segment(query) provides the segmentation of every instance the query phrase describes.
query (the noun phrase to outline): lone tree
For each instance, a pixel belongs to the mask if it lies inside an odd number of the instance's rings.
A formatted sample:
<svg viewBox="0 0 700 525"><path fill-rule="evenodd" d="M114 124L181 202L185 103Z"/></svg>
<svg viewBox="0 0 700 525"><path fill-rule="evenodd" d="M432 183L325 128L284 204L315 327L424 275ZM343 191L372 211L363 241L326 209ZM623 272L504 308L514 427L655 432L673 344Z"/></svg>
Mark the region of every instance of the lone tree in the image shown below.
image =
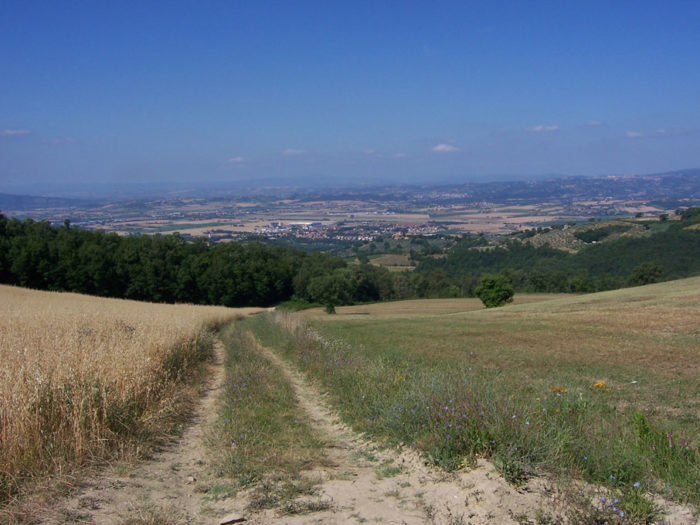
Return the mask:
<svg viewBox="0 0 700 525"><path fill-rule="evenodd" d="M659 282L663 275L663 268L659 265L653 262L645 262L634 268L629 278L629 284L633 286L649 284Z"/></svg>
<svg viewBox="0 0 700 525"><path fill-rule="evenodd" d="M514 290L511 282L506 276L500 275L487 274L481 277L480 283L475 290L476 296L480 298L484 305L488 308L502 306L513 300Z"/></svg>

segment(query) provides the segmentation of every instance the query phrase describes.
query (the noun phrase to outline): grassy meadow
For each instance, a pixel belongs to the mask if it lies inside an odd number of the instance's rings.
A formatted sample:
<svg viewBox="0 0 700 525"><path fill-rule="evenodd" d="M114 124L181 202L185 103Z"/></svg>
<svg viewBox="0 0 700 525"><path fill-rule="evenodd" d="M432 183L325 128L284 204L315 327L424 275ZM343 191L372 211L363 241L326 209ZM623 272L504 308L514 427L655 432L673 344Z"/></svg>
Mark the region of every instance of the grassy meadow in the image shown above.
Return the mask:
<svg viewBox="0 0 700 525"><path fill-rule="evenodd" d="M77 466L128 453L156 436L167 434L188 403L183 383L211 353L213 339L211 330L245 311L214 307L151 304L62 293L42 292L0 285L0 473L0 502L16 491L26 479L68 471Z"/></svg>
<svg viewBox="0 0 700 525"><path fill-rule="evenodd" d="M650 520L658 513L648 494L655 493L680 502L700 503L700 369L700 277L683 280L596 294L525 301L499 309L472 309L456 312L452 303L441 310L421 301L337 309L340 315L319 314L260 316L250 321L261 343L278 348L285 356L325 386L345 420L366 435L419 449L428 460L449 470L466 466L477 456L490 457L506 478L517 485L542 472L565 479L580 479L607 487L632 522Z"/></svg>

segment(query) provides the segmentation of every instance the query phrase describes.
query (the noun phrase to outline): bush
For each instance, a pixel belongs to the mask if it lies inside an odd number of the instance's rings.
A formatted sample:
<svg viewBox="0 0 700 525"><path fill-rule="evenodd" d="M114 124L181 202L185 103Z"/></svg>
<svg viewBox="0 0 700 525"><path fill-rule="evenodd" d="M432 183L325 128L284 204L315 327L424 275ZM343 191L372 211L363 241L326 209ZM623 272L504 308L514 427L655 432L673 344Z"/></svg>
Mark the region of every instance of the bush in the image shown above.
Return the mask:
<svg viewBox="0 0 700 525"><path fill-rule="evenodd" d="M482 301L487 308L502 306L513 300L514 290L511 282L506 276L500 275L493 275L487 274L482 277L479 285L475 291L476 296Z"/></svg>
<svg viewBox="0 0 700 525"><path fill-rule="evenodd" d="M630 276L628 281L631 286L644 285L659 282L663 275L663 268L659 265L653 262L645 262L634 268Z"/></svg>

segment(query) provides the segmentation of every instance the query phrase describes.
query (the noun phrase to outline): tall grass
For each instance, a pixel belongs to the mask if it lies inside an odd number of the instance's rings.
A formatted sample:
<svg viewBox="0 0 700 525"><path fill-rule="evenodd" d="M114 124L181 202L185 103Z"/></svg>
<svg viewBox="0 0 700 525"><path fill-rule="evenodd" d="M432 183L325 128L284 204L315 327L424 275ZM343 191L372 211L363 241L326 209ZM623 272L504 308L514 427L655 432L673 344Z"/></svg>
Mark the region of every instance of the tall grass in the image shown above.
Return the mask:
<svg viewBox="0 0 700 525"><path fill-rule="evenodd" d="M360 323L347 333L338 319L309 328L296 316L278 314L275 318L259 318L256 333L269 344L276 343L279 350L327 387L344 420L371 436L417 448L430 461L449 470L468 464L477 456L491 457L506 478L518 485L535 472L547 472L597 482L628 498L619 505L631 520L646 520L655 511L641 495L648 490L664 493L680 501L700 502L700 459L696 435L680 435L627 398L626 407L612 401L609 384L597 389L580 368L543 368L523 374L522 368L497 368L476 351L463 347L459 353L432 354L424 350L426 345L445 343L416 335L425 325L411 328L405 323L393 327L383 322L347 321ZM450 338L448 326L451 321L444 321L445 338ZM517 330L517 322L509 328Z"/></svg>
<svg viewBox="0 0 700 525"><path fill-rule="evenodd" d="M167 431L163 426L181 410L173 400L178 396L178 386L198 364L210 356L212 345L211 329L233 316L234 311L224 308L163 305L36 291L0 286L0 501L10 495L27 478L65 471L90 462L123 453L146 437Z"/></svg>

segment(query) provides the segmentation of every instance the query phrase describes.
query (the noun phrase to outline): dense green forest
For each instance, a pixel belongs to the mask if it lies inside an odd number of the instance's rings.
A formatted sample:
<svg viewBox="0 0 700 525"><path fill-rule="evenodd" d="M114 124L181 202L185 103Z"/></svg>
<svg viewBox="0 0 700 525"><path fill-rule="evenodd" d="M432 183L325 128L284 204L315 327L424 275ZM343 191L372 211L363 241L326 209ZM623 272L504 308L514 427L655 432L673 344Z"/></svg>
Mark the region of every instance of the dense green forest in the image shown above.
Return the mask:
<svg viewBox="0 0 700 525"><path fill-rule="evenodd" d="M94 295L160 302L180 302L234 306L268 306L288 300L293 296L305 302L323 302L334 301L338 304L383 300L393 298L393 282L388 270L367 265L348 265L341 259L320 253L310 254L294 248L268 246L259 242L210 244L203 238L190 243L179 235L127 236L71 228L67 221L63 227L53 227L45 222L9 219L0 214L0 282L36 289L79 292ZM337 290L337 296L330 296L327 287Z"/></svg>
<svg viewBox="0 0 700 525"><path fill-rule="evenodd" d="M681 213L681 218L664 231L646 237L621 239L587 246L574 255L545 245L539 248L515 238L498 247L489 246L482 236L465 236L438 258L425 257L414 272L394 272L369 264L348 264L340 258L323 253L309 253L295 248L267 245L259 242L210 244L205 238L190 243L178 235L130 236L71 228L68 222L58 228L44 222L10 219L0 214L0 282L38 289L75 292L158 302L181 302L235 306L268 306L291 300L299 304L337 305L408 298L473 296L481 275L499 273L511 280L516 291L547 292L591 292L700 274L700 230L686 227L700 222L700 208L692 208Z"/></svg>

